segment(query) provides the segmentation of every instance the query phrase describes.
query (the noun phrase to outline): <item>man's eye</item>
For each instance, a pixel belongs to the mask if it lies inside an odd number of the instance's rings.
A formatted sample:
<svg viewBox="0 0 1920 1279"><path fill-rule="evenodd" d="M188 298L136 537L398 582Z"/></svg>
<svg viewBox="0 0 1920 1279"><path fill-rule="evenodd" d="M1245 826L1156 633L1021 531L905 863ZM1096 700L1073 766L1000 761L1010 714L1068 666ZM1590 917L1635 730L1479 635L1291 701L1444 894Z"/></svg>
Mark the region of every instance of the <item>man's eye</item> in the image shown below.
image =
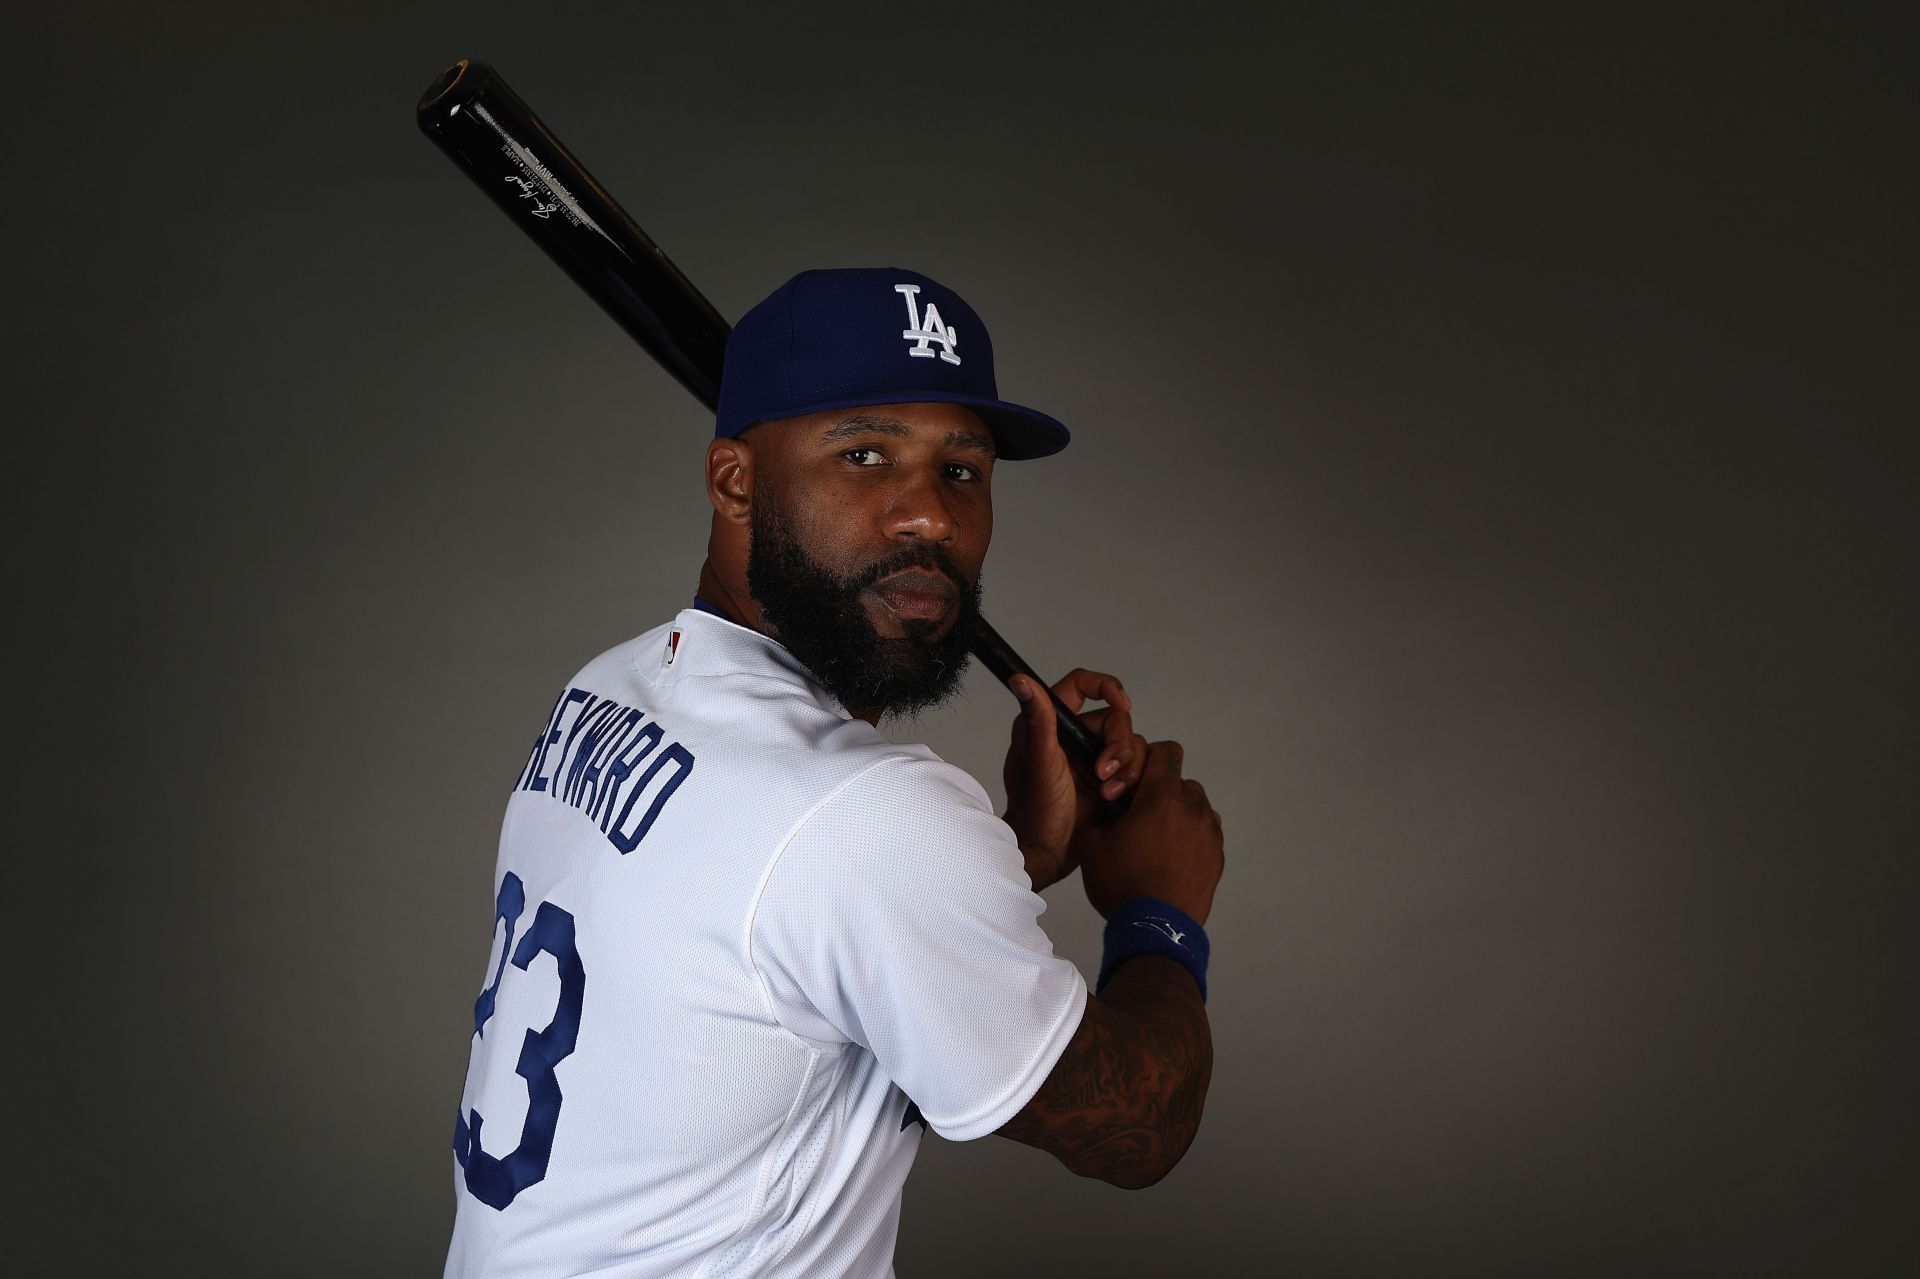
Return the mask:
<svg viewBox="0 0 1920 1279"><path fill-rule="evenodd" d="M969 465L957 463L949 463L946 468L950 478L965 481L977 480L979 476L978 470Z"/></svg>
<svg viewBox="0 0 1920 1279"><path fill-rule="evenodd" d="M877 449L862 447L846 451L843 456L857 466L863 466L877 465L885 460Z"/></svg>

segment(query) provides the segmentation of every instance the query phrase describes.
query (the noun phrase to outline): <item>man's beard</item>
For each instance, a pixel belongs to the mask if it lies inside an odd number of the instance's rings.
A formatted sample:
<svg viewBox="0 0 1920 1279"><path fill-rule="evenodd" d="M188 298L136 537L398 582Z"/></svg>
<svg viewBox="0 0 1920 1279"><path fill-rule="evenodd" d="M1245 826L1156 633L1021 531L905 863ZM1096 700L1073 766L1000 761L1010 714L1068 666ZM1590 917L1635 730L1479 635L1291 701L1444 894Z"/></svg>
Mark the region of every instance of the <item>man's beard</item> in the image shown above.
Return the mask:
<svg viewBox="0 0 1920 1279"><path fill-rule="evenodd" d="M806 555L783 516L763 500L752 506L747 579L750 593L781 642L846 709L864 714L909 715L946 703L959 688L980 604L980 582L969 583L940 546L918 542L844 580ZM958 586L955 622L943 638L933 636L942 619L903 619L904 638L888 638L878 634L860 596L887 574L914 567L942 572Z"/></svg>

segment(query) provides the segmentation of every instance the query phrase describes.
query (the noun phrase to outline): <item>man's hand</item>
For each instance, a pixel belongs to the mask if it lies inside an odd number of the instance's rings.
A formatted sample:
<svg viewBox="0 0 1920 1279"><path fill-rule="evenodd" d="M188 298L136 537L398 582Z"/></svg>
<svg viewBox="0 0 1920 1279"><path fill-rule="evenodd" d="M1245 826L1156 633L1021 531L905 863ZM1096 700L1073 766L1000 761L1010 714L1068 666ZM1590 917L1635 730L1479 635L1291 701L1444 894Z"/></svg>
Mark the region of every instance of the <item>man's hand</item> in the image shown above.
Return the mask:
<svg viewBox="0 0 1920 1279"><path fill-rule="evenodd" d="M1081 862L1083 836L1115 815L1110 805L1137 786L1147 759L1147 741L1132 729L1130 697L1115 676L1076 668L1052 687L1066 706L1078 714L1090 699L1107 704L1080 717L1106 740L1095 766L1098 788L1074 770L1057 739L1054 708L1037 683L1024 676L1014 676L1011 687L1022 703L1022 713L1015 719L1004 772L1008 803L1007 821L1017 836L1035 892L1069 876Z"/></svg>
<svg viewBox="0 0 1920 1279"><path fill-rule="evenodd" d="M1166 741L1148 745L1145 770L1130 808L1120 819L1091 828L1074 841L1078 858L1083 862L1082 883L1090 903L1104 918L1130 897L1155 897L1172 903L1204 926L1224 867L1224 827L1199 781L1182 777L1184 751L1178 742Z"/></svg>

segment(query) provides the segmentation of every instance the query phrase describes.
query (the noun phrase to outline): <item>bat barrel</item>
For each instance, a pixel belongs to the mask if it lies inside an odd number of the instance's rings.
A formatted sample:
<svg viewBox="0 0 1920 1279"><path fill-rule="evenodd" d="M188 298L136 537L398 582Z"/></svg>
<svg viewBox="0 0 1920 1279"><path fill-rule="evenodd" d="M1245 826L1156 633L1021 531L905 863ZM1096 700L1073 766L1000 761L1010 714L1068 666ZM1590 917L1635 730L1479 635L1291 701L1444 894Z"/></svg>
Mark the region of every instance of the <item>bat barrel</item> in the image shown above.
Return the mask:
<svg viewBox="0 0 1920 1279"><path fill-rule="evenodd" d="M415 107L418 126L527 235L645 349L708 408L715 410L729 325L503 80L486 64L464 58L435 78Z"/></svg>

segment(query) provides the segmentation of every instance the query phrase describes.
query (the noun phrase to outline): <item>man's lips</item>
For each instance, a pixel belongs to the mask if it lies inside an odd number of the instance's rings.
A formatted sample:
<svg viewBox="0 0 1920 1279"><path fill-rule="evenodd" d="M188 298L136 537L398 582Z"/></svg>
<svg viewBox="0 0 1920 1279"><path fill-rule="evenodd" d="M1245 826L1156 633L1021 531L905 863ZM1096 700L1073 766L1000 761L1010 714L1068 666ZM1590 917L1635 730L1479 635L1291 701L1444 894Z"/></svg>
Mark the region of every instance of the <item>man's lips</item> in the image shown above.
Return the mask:
<svg viewBox="0 0 1920 1279"><path fill-rule="evenodd" d="M940 572L921 569L905 569L881 578L871 589L895 615L904 619L935 619L944 616L958 598L958 588L952 580Z"/></svg>

